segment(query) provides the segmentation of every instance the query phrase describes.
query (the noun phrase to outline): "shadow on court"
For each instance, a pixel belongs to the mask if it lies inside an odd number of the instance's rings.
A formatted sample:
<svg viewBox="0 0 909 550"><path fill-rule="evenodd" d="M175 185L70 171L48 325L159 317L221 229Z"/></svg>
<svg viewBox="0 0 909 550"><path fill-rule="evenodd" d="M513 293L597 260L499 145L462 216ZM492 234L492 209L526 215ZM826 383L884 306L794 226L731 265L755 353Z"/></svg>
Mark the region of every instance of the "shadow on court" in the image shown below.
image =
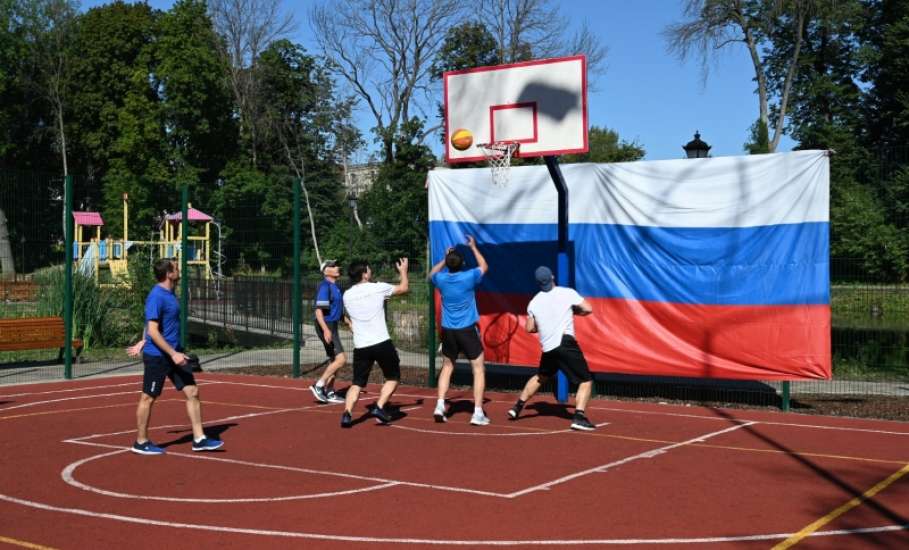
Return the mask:
<svg viewBox="0 0 909 550"><path fill-rule="evenodd" d="M191 429L170 430L168 433L172 434L185 433L185 435L173 440L162 443L158 446L165 448L174 445L192 443L193 437ZM207 437L215 439L222 439L221 435L232 427L238 426L238 423L225 423L223 424L218 424L205 427L205 433ZM222 449L216 452L225 452Z"/></svg>

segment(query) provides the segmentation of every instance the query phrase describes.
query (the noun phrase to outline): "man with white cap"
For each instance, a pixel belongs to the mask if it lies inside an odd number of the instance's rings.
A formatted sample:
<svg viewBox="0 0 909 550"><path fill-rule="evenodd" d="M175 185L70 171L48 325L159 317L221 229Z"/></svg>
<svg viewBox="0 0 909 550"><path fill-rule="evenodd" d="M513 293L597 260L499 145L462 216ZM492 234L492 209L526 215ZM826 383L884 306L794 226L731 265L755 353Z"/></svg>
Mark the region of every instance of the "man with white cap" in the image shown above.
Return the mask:
<svg viewBox="0 0 909 550"><path fill-rule="evenodd" d="M321 263L320 269L324 277L317 288L315 299L315 309L316 333L323 345L327 356L328 365L317 382L310 388L316 400L322 403L341 403L345 400L336 394L333 387L336 372L346 364L346 355L340 338L338 329L343 313L343 306L342 295L337 281L340 276L340 269L336 260L327 260Z"/></svg>
<svg viewBox="0 0 909 550"><path fill-rule="evenodd" d="M518 418L526 402L560 369L570 381L578 385L576 396L575 411L570 428L575 430L592 431L596 427L586 418L585 409L591 395L592 379L586 360L575 338L573 315L588 315L593 312L591 305L573 289L555 285L552 271L547 266L539 266L534 273L540 290L528 304L525 328L529 333L538 332L542 351L538 372L529 379L516 403L508 412L509 419L514 420Z"/></svg>

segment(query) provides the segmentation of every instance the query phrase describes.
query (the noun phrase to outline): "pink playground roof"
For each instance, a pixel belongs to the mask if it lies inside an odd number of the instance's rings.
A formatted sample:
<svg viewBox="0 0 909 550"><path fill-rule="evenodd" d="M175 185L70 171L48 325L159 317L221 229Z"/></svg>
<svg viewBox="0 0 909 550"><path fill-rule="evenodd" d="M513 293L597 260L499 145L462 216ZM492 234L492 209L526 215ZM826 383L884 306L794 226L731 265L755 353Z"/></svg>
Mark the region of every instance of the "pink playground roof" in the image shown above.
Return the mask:
<svg viewBox="0 0 909 550"><path fill-rule="evenodd" d="M213 221L212 217L195 208L188 208L188 218L190 222L199 221ZM182 212L175 212L177 213L166 215L166 221L182 221Z"/></svg>
<svg viewBox="0 0 909 550"><path fill-rule="evenodd" d="M76 224L84 226L103 226L104 223L99 212L86 212L74 211L73 214L74 220Z"/></svg>

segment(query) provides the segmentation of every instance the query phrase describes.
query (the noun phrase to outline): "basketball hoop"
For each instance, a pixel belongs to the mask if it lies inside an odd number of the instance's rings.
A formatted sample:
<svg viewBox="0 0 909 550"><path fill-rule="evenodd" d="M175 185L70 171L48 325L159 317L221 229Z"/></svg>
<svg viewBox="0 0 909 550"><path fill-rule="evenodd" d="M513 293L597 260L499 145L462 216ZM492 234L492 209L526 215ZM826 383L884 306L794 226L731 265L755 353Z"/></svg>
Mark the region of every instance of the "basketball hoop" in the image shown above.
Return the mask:
<svg viewBox="0 0 909 550"><path fill-rule="evenodd" d="M481 151L489 164L491 170L493 183L497 185L506 185L509 180L510 165L512 156L517 156L520 143L513 141L502 141L485 144L477 144L477 148Z"/></svg>

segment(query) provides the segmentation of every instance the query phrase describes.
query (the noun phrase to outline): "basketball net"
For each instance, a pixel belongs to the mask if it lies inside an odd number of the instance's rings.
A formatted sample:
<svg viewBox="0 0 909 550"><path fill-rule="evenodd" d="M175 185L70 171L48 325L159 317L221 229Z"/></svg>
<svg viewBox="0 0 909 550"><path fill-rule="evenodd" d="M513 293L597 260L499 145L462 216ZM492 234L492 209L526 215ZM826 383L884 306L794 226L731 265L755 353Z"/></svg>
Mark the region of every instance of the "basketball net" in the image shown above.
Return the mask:
<svg viewBox="0 0 909 550"><path fill-rule="evenodd" d="M503 141L477 145L489 164L491 171L493 184L505 186L509 181L510 167L511 159L517 152L519 148L519 143L510 141Z"/></svg>

